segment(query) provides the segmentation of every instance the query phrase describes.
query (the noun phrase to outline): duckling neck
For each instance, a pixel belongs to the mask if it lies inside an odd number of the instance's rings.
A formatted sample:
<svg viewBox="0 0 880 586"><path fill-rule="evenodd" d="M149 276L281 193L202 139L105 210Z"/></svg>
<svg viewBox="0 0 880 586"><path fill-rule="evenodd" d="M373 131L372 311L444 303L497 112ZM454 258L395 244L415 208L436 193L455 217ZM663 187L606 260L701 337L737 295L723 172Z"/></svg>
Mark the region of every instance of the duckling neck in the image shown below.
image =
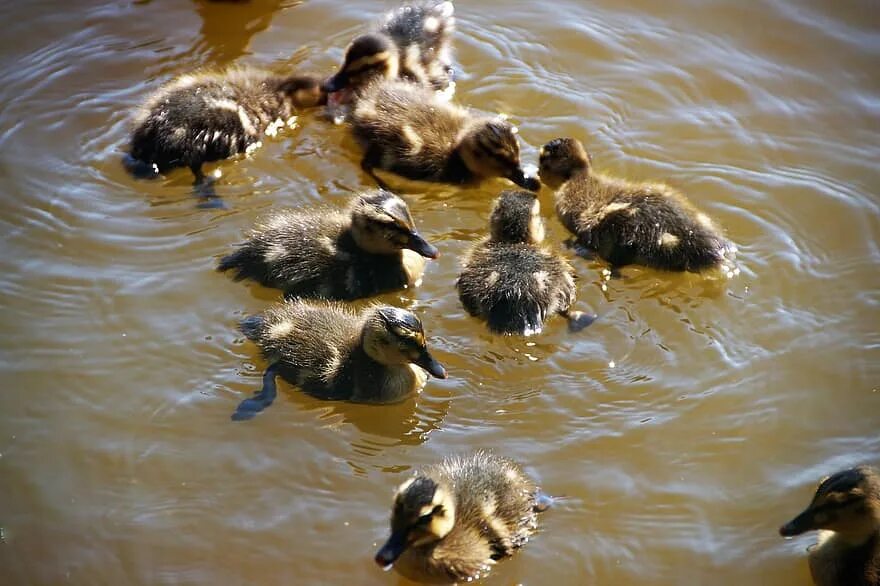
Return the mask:
<svg viewBox="0 0 880 586"><path fill-rule="evenodd" d="M393 403L403 400L417 388L420 382L413 372L413 368L406 364L383 364L368 354L362 342L352 353L350 363L353 389L352 400L358 402L381 403Z"/></svg>

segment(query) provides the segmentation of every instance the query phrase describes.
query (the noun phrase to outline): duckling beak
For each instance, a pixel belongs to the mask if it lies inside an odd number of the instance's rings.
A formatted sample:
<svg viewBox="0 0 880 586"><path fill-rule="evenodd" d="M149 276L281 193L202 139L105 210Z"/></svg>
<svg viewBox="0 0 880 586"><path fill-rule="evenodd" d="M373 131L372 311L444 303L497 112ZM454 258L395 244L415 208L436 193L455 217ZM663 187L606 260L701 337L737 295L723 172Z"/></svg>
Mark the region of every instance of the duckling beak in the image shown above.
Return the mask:
<svg viewBox="0 0 880 586"><path fill-rule="evenodd" d="M425 370L434 377L443 379L447 378L447 373L444 367L425 349L420 357L414 363Z"/></svg>
<svg viewBox="0 0 880 586"><path fill-rule="evenodd" d="M539 178L533 175L527 176L521 166L519 167L507 178L517 185L527 190L536 192L540 190L541 184Z"/></svg>
<svg viewBox="0 0 880 586"><path fill-rule="evenodd" d="M393 564L406 549L407 535L402 532L394 532L376 554L374 558L377 564L385 570L390 570Z"/></svg>
<svg viewBox="0 0 880 586"><path fill-rule="evenodd" d="M780 535L784 537L790 537L799 535L816 528L814 525L813 511L809 508L803 512L780 528L779 531Z"/></svg>
<svg viewBox="0 0 880 586"><path fill-rule="evenodd" d="M411 232L406 247L424 257L432 259L436 259L439 255L438 249L425 240L421 235L416 232Z"/></svg>

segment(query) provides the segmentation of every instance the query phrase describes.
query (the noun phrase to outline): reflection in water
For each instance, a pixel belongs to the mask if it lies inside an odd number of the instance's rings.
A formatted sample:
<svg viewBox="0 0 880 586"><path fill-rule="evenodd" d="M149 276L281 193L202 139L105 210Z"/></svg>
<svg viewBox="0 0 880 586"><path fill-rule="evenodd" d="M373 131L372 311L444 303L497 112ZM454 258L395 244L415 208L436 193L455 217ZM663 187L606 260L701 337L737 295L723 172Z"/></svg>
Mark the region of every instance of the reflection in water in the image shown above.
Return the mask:
<svg viewBox="0 0 880 586"><path fill-rule="evenodd" d="M279 9L297 5L302 2L274 0L195 0L196 10L202 21L198 39L193 47L194 53L207 55L209 63L226 64L247 53L248 45L252 37L268 28L274 15Z"/></svg>
<svg viewBox="0 0 880 586"><path fill-rule="evenodd" d="M561 0L555 4L493 0L458 4L457 60L469 75L459 80L456 100L483 112L507 111L519 127L524 161L536 163L538 146L560 135L587 140L610 173L634 180L662 176L719 221L740 249L738 277L714 280L627 267L619 280L602 278L603 264L577 257L561 245L568 234L554 217L551 191L540 192L549 245L567 256L579 275L579 307L600 314L588 330L574 337L555 319L535 341L491 336L461 308L453 287L462 255L485 230L491 202L505 186L503 181L462 189L439 185L405 185L405 196L420 231L442 251L419 287L373 300L415 309L450 379L434 381L413 401L387 407L321 402L286 384L272 407L249 424L229 422L233 407L258 385L238 370L262 363L235 325L278 299L277 292L232 282L214 271L217 259L273 208L337 203L372 185L357 166L358 150L346 130L305 114L298 128L267 142L253 158L223 162L225 213L193 210L186 173L155 182L136 182L117 163L128 139L130 113L144 95L181 72L246 60L269 66L281 57L333 71L347 40L392 3L340 0L295 3L93 2L86 3L4 3L0 66L0 299L0 564L5 584L352 584L379 586L396 583L370 561L387 531L391 492L410 470L457 452L487 447L522 462L549 492L572 498L542 519L542 531L519 556L494 568L493 584L696 584L785 586L810 583L803 551L812 537L783 541L776 530L820 477L854 464L880 461L878 324L877 119L875 28L867 3L763 2L757 8L742 3L632 2Z"/></svg>

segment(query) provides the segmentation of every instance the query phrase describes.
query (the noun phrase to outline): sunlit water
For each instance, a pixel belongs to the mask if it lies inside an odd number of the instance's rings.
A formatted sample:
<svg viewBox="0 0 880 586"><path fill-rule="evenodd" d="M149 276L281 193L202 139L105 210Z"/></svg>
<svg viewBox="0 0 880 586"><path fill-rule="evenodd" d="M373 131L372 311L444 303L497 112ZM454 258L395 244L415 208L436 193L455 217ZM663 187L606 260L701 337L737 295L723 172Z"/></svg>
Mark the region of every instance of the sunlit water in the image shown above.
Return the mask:
<svg viewBox="0 0 880 586"><path fill-rule="evenodd" d="M506 185L501 180L470 189L399 183L423 233L442 249L419 289L381 297L421 315L433 350L451 373L447 381L432 380L418 399L389 408L320 402L283 383L277 403L254 421L235 424L228 419L237 403L257 387L264 362L236 330L237 320L276 301L278 292L233 282L212 269L259 217L275 207L337 202L371 185L358 166L358 151L344 129L310 114L248 158L219 164L228 211L196 210L185 171L151 182L133 180L120 165L132 110L146 94L178 73L233 63L331 73L347 41L379 15L376 2L325 1L235 4L180 2L4 2L0 78L0 214L3 254L0 258L0 573L4 584L397 584L370 559L386 533L392 490L414 466L482 446L519 460L548 492L568 497L541 519L541 532L516 557L497 566L488 584L807 584L805 551L813 536L783 541L776 528L806 505L820 476L856 462L880 463L880 395L878 162L880 154L879 20L874 2L765 2L458 1L458 101L484 111L506 113L519 126L525 162L535 164L539 145L560 135L584 140L598 169L636 179L662 179L680 188L722 224L739 249L740 275L730 280L625 269L621 279L603 280L599 263L572 257L545 188L541 195L550 244L571 257L579 275L579 308L600 315L588 330L572 336L558 318L536 339L494 338L462 310L452 287L461 255L485 229L490 202Z"/></svg>

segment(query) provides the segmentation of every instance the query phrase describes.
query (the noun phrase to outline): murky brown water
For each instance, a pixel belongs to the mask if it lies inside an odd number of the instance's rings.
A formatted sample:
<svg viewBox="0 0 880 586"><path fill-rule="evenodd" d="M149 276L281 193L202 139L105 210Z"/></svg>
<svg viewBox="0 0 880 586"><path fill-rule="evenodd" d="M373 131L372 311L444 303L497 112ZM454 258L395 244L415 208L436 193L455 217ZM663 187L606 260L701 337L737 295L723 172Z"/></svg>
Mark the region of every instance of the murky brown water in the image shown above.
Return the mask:
<svg viewBox="0 0 880 586"><path fill-rule="evenodd" d="M257 217L275 206L337 201L368 185L346 132L312 116L247 159L220 165L229 211L194 210L186 171L152 183L132 180L119 165L131 110L145 94L179 72L234 62L331 72L349 38L380 11L374 1L326 0L225 5L176 2L4 2L0 76L0 220L2 227L0 342L0 573L4 584L396 584L398 577L380 572L370 558L386 532L391 490L413 466L476 447L490 447L523 463L549 492L570 497L543 518L542 533L488 580L493 584L803 584L809 580L803 551L813 537L782 541L775 529L805 505L819 476L855 462L880 462L880 262L878 201L880 146L880 18L873 2L588 2L458 2L459 101L483 110L508 112L520 127L526 162L536 162L538 146L556 135L584 138L600 169L640 179L664 179L680 187L720 220L740 249L741 275L729 283L629 269L603 291L599 265L579 258L580 308L594 310L601 318L582 335L568 335L560 319L535 340L493 338L463 312L452 288L459 256L483 230L491 199L506 185L500 182L461 191L441 186L406 185L406 196L424 233L442 248L421 289L382 299L414 308L422 317L437 356L451 371L448 381L432 381L418 400L390 407L321 403L284 384L277 403L255 421L235 425L228 415L258 384L262 361L236 330L236 320L273 302L276 292L237 284L212 269ZM566 234L551 218L548 239L557 246ZM551 197L546 189L540 197L549 218Z"/></svg>

